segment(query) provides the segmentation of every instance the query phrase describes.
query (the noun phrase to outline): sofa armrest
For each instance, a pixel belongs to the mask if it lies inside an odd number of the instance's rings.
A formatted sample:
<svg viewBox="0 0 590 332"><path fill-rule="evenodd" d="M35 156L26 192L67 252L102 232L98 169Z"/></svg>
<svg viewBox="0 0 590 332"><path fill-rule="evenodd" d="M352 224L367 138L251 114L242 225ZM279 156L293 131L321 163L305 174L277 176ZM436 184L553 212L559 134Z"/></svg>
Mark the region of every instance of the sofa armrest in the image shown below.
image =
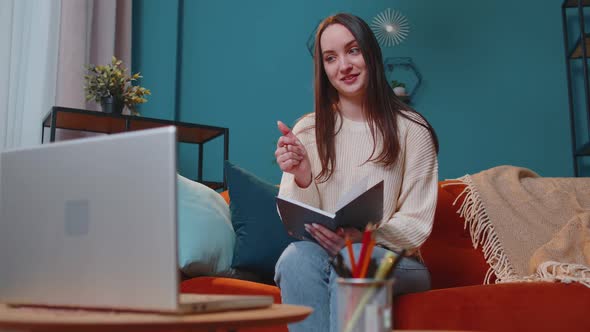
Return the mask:
<svg viewBox="0 0 590 332"><path fill-rule="evenodd" d="M431 274L433 289L475 285L482 285L485 275L489 267L484 258L481 248L474 249L470 235L468 230L464 229L464 220L457 212L462 202L463 196L453 206L453 203L463 191L465 184L453 184L453 181L439 181L437 205L432 233L421 249L422 256Z"/></svg>

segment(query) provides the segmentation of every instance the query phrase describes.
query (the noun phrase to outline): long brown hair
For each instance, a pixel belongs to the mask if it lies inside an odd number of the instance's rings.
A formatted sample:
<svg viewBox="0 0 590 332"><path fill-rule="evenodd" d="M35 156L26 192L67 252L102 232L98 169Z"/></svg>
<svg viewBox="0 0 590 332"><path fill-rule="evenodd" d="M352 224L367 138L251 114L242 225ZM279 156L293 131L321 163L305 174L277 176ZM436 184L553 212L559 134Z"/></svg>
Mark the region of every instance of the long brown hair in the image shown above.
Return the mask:
<svg viewBox="0 0 590 332"><path fill-rule="evenodd" d="M367 83L365 89L363 108L364 115L370 125L373 142L377 142L376 137L376 129L383 137L383 149L374 158L376 145L373 146L373 150L367 162L375 162L388 167L395 163L400 152L400 144L398 138L398 116L402 116L420 125L429 130L437 152L438 152L438 139L433 129L424 117L400 100L395 94L387 82L380 48L376 39L369 26L360 18L351 14L341 13L327 18L317 28L314 58L315 80L315 127L316 143L322 168L321 173L316 176L316 181L325 182L330 178L335 168L335 118L334 113L338 111L338 93L329 81L324 68L320 38L325 29L329 26L335 24L340 24L346 27L356 39L364 59L367 70ZM405 115L401 110L408 111Z"/></svg>

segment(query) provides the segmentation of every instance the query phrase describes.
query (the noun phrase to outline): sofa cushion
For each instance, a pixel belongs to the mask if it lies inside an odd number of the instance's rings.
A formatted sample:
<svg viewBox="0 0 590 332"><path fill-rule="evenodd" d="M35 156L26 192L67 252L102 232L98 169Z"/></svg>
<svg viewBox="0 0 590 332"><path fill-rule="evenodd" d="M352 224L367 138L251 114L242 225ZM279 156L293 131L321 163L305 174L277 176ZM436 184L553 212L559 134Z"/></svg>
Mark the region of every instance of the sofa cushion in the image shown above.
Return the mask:
<svg viewBox="0 0 590 332"><path fill-rule="evenodd" d="M396 329L431 329L510 332L523 331L590 331L590 316L587 311L590 306L590 289L580 284L572 284L535 282L537 283L513 283L460 287L434 290L422 293L409 294L396 298L394 302L394 325Z"/></svg>
<svg viewBox="0 0 590 332"><path fill-rule="evenodd" d="M421 253L426 265L431 273L432 289L483 284L489 266L485 261L481 247L474 250L468 228L464 229L464 220L457 212L462 202L463 196L453 206L453 203L465 188L464 184L453 184L453 181L439 181L437 204L432 233L421 248Z"/></svg>
<svg viewBox="0 0 590 332"><path fill-rule="evenodd" d="M276 196L279 190L276 186L262 180L251 173L227 161L225 166L230 200L231 221L236 235L236 241L233 255L232 268L256 273L266 282L272 283L276 262L287 245L295 240L288 235L278 215L276 207Z"/></svg>
<svg viewBox="0 0 590 332"><path fill-rule="evenodd" d="M220 194L224 200L225 200L228 205L230 204L229 193L229 192L230 191L226 190L220 193Z"/></svg>
<svg viewBox="0 0 590 332"><path fill-rule="evenodd" d="M216 277L200 277L185 281L181 285L180 289L182 293L220 294L243 295L269 295L274 297L274 303L281 303L280 291L277 287L253 282L235 279ZM264 327L242 328L239 329L240 332L288 332L287 324L278 326Z"/></svg>
<svg viewBox="0 0 590 332"><path fill-rule="evenodd" d="M280 290L275 286L252 282L238 279L218 277L198 277L182 282L180 287L182 293L234 294L239 295L269 295L274 297L274 303L281 303Z"/></svg>
<svg viewBox="0 0 590 332"><path fill-rule="evenodd" d="M470 286L433 290L421 293L408 294L394 298L394 325L396 329L458 330L511 332L522 331L567 331L580 332L590 330L590 315L587 315L587 309L590 305L590 290L581 284L547 283L537 282ZM181 283L181 292L188 293L232 294L257 295L272 295L277 303L281 303L280 292L277 287L235 279L204 277L199 277ZM286 326L283 327L268 331L286 331Z"/></svg>
<svg viewBox="0 0 590 332"><path fill-rule="evenodd" d="M229 207L217 192L199 183L178 175L177 181L178 201L178 217L179 265L181 270L186 276L191 277L214 274L228 269L231 263L235 241L235 236L230 219Z"/></svg>

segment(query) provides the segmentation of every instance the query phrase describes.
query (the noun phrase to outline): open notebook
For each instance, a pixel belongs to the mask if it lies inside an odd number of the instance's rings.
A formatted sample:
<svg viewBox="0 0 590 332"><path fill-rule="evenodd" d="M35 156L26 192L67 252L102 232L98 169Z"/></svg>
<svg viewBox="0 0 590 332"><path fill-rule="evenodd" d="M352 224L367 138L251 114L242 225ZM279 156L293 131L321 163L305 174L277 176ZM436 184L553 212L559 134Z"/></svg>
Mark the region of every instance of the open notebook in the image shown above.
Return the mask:
<svg viewBox="0 0 590 332"><path fill-rule="evenodd" d="M331 213L289 198L277 196L277 206L281 219L289 234L297 239L315 241L311 235L305 229L305 224L315 223L320 224L333 231L340 227L351 227L363 230L369 222L377 223L381 221L383 213L383 180L368 188L368 177L365 177L355 185L339 199L335 213Z"/></svg>

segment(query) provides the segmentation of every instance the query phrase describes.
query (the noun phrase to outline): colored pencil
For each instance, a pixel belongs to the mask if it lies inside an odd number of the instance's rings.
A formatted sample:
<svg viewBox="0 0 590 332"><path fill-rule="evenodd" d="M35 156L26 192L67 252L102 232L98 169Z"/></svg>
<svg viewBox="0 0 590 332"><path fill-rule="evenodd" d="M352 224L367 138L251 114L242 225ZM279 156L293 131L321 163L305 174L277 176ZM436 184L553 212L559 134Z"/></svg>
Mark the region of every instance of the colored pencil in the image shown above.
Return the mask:
<svg viewBox="0 0 590 332"><path fill-rule="evenodd" d="M366 253L371 239L372 227L370 223L369 223L365 229L364 233L363 234L361 250L357 266L357 269L355 269L355 274L354 272L353 277L358 278L360 277L361 269L364 262L366 258Z"/></svg>
<svg viewBox="0 0 590 332"><path fill-rule="evenodd" d="M359 278L365 278L366 276L370 260L371 260L372 252L375 245L375 241L374 237L372 237L369 243L364 260L362 263L362 267L360 273Z"/></svg>
<svg viewBox="0 0 590 332"><path fill-rule="evenodd" d="M353 276L355 275L356 271L356 266L354 254L351 240L350 239L347 235L345 240L348 251L349 258L350 262L351 271Z"/></svg>

